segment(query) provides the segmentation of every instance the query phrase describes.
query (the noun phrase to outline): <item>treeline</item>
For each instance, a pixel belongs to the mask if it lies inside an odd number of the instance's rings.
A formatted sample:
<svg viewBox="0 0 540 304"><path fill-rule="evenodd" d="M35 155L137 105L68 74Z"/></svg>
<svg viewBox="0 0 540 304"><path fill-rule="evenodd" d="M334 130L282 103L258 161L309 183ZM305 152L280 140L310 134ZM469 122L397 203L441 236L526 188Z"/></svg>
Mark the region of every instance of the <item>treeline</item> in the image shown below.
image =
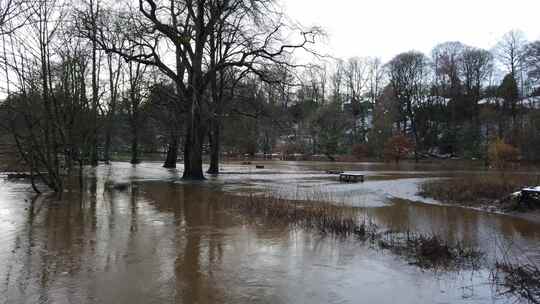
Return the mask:
<svg viewBox="0 0 540 304"><path fill-rule="evenodd" d="M131 163L140 162L140 151L149 145L166 146L167 155L164 167L171 168L176 166L179 150L183 150L184 179L203 179L203 156L208 149L211 156L210 173L218 173L223 125L233 112L248 117L257 117L263 105L253 83L279 84L282 71L294 70L293 52L298 49L312 54L310 49L319 33L318 28L304 29L289 21L272 0L166 0L116 1L94 0L67 1L61 0L9 0L0 7L0 21L2 45L2 68L5 78L7 96L2 103L2 125L12 136L21 159L33 177L37 176L55 192L64 192L66 178L77 173L81 178L84 165L97 166L99 160L110 161L112 152L122 150L126 144L131 152Z"/></svg>
<svg viewBox="0 0 540 304"><path fill-rule="evenodd" d="M131 163L138 164L144 152L164 153L164 167L173 168L179 160L184 163L184 179L204 179L203 159L210 163L208 173L218 174L220 158L251 156L334 160L345 155L354 155L358 160L365 157L398 159L411 154L418 160L425 157L462 157L486 159L490 142L504 142L519 149L522 159L537 160L540 154L540 89L540 42L527 42L519 31L510 32L490 51L454 42L441 43L428 55L413 51L402 53L385 63L376 58L331 59L317 55L313 50L322 31L316 28L305 29L289 21L272 0L149 0L116 2L101 0L6 0L0 8L1 61L5 98L1 103L0 125L10 136L24 166L53 190L63 193L67 176L82 176L83 166L112 161L115 155L128 153ZM308 66L297 63L294 53L299 51L315 57L314 64Z"/></svg>
<svg viewBox="0 0 540 304"><path fill-rule="evenodd" d="M539 160L540 154L540 41L528 42L520 31L511 31L503 36L490 51L469 46L459 42L446 42L435 46L429 55L416 51L410 51L399 54L384 64L378 58L354 58L334 61L307 70L300 77L302 85L285 100L291 127L281 141L288 153L314 155L351 155L359 159L368 157L392 159L410 155L418 160L426 157L482 159L488 161L489 145L502 142L520 151L518 158L525 160Z"/></svg>

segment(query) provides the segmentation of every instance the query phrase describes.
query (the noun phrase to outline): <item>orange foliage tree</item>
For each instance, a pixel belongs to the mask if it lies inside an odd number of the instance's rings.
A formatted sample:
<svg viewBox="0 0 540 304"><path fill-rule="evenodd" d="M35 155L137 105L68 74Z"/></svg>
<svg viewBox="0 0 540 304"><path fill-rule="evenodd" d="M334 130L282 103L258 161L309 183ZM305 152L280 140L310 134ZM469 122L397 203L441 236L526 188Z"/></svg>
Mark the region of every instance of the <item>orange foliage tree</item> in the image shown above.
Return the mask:
<svg viewBox="0 0 540 304"><path fill-rule="evenodd" d="M504 140L497 138L489 144L488 151L488 158L492 166L493 166L499 169L507 169L510 163L518 159L519 155L519 150L515 147L511 145L504 142Z"/></svg>
<svg viewBox="0 0 540 304"><path fill-rule="evenodd" d="M402 159L406 157L413 150L414 146L412 142L408 137L401 135L397 135L388 139L384 146L384 157L386 161L394 160L397 164Z"/></svg>
<svg viewBox="0 0 540 304"><path fill-rule="evenodd" d="M357 160L361 160L367 157L369 153L369 149L368 149L367 145L363 144L354 144L352 148L352 154Z"/></svg>

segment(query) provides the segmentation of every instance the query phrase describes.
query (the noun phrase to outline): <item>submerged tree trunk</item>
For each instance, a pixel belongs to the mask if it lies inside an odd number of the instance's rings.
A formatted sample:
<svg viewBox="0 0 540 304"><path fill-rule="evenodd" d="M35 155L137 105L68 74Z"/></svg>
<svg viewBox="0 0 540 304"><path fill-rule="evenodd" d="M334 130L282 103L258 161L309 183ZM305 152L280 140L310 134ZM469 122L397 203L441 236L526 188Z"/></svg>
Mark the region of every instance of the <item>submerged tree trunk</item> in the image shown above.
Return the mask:
<svg viewBox="0 0 540 304"><path fill-rule="evenodd" d="M217 118L215 118L212 123L210 135L210 166L207 173L216 175L220 173L219 169L220 153L221 148L220 147L220 124Z"/></svg>
<svg viewBox="0 0 540 304"><path fill-rule="evenodd" d="M141 93L141 87L142 79L146 69L140 67L142 66L139 62L135 67L131 62L129 65L129 80L130 86L129 90L130 108L130 119L132 139L131 146L131 164L136 164L140 163L139 154L139 145L141 125L143 123L141 119L142 116L141 109L142 98Z"/></svg>
<svg viewBox="0 0 540 304"><path fill-rule="evenodd" d="M109 111L107 117L107 123L105 133L104 160L107 164L110 163L111 155L111 149L115 118L118 92L118 87L121 71L121 60L118 60L118 65L115 73L113 69L113 63L112 56L110 53L107 58L108 62L109 76L109 87L111 96L110 97Z"/></svg>
<svg viewBox="0 0 540 304"><path fill-rule="evenodd" d="M220 74L220 84L218 85L217 73L213 73L211 79L211 88L214 111L210 120L209 132L210 154L210 166L207 173L216 175L220 173L219 168L221 145L221 132L223 112L223 108L222 101L223 103L224 80L224 76Z"/></svg>
<svg viewBox="0 0 540 304"><path fill-rule="evenodd" d="M134 125L133 132L133 136L131 146L131 164L138 164L140 163L139 156L139 151L138 145L139 147L139 141L138 128L135 126Z"/></svg>
<svg viewBox="0 0 540 304"><path fill-rule="evenodd" d="M201 106L203 103L203 91L200 87L199 90L192 91L190 95L192 101L190 107L187 117L186 130L186 139L184 153L184 167L183 179L190 180L203 180L205 179L203 171L203 145L205 134L204 122L202 118L202 111ZM197 83L202 84L202 79L198 79Z"/></svg>
<svg viewBox="0 0 540 304"><path fill-rule="evenodd" d="M109 164L110 162L110 151L112 132L110 125L108 125L107 128L105 137L104 156L104 160L106 164ZM111 123L110 121L109 124Z"/></svg>
<svg viewBox="0 0 540 304"><path fill-rule="evenodd" d="M110 154L111 152L112 138L114 126L115 107L115 103L111 103L111 108L109 114L107 118L107 122L105 138L104 155L104 160L108 165L110 162L111 157Z"/></svg>
<svg viewBox="0 0 540 304"><path fill-rule="evenodd" d="M204 137L204 133L202 131L202 126L199 118L196 117L188 119L191 120L188 127L187 127L185 148L184 151L184 167L183 179L190 180L203 180L205 179L203 171L203 150L202 145Z"/></svg>
<svg viewBox="0 0 540 304"><path fill-rule="evenodd" d="M132 111L131 124L132 139L131 146L131 164L136 164L140 163L139 156L139 122L140 124L139 117L139 98L135 91L136 89L135 83L133 83L130 94Z"/></svg>
<svg viewBox="0 0 540 304"><path fill-rule="evenodd" d="M207 34L204 30L204 9L200 8L196 15L195 27L195 36L197 37L194 49L194 53L192 61L192 71L188 82L190 86L187 102L189 102L186 126L186 139L184 155L185 168L184 169L183 179L188 180L204 180L203 165L203 142L207 131L205 127L207 121L204 109L205 104L204 95L206 87L203 75L203 60L205 48L205 42Z"/></svg>
<svg viewBox="0 0 540 304"><path fill-rule="evenodd" d="M167 154L165 162L163 166L165 168L176 168L176 165L178 157L178 151L179 145L178 140L178 136L174 135L172 135L170 139L170 141L168 145Z"/></svg>
<svg viewBox="0 0 540 304"><path fill-rule="evenodd" d="M97 64L98 66L97 57L97 44L96 39L93 39L92 44L92 85L92 131L90 145L91 143L90 160L91 166L98 167L98 151L97 147L98 143L98 111L99 103L98 98L99 92L98 73ZM96 35L96 31L95 16L93 16L93 35ZM91 4L92 14L94 14L93 4Z"/></svg>

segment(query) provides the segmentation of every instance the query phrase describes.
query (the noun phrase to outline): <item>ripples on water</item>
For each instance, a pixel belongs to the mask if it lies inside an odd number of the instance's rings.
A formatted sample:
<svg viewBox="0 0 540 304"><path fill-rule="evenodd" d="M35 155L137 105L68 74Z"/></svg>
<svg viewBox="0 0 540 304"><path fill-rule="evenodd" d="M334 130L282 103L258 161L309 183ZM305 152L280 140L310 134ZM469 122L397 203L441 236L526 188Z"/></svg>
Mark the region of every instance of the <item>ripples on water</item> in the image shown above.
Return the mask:
<svg viewBox="0 0 540 304"><path fill-rule="evenodd" d="M291 231L286 227L258 225L220 206L221 191L264 190L288 198L321 198L358 206L379 225L389 229L434 232L452 240L461 239L478 245L487 253L511 243L525 256L539 261L540 226L521 219L452 207L428 205L429 201L416 203L416 185L426 178L446 177L467 173L414 170L407 171L360 168L348 168L364 172L368 177L366 184L346 185L337 183L333 177L321 173L325 166L279 163L263 171L241 166L226 166L223 176L202 184L185 184L179 181L181 171L163 169L156 162L135 167L118 163L111 167L103 166L89 171L85 194L69 193L60 203L43 196L33 200L26 184L0 181L0 302L5 303L397 303L490 303L508 300L497 298L489 280L489 271L450 273L422 271L401 258L352 240L338 240L300 231ZM106 191L103 186L107 181L135 183L128 191Z"/></svg>

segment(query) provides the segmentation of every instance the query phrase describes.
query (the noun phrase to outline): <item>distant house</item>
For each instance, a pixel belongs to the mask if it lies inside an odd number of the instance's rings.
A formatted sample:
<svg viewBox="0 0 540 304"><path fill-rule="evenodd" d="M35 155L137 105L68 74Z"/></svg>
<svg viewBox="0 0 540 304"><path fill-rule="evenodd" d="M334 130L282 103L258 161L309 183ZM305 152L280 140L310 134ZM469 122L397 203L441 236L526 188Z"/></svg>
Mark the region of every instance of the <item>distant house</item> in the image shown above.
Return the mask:
<svg viewBox="0 0 540 304"><path fill-rule="evenodd" d="M504 103L504 99L499 97L488 97L478 101L478 104L481 105L501 105Z"/></svg>
<svg viewBox="0 0 540 304"><path fill-rule="evenodd" d="M540 110L540 96L531 96L523 99L520 102L521 105L530 109L535 109Z"/></svg>
<svg viewBox="0 0 540 304"><path fill-rule="evenodd" d="M368 140L367 135L369 131L373 128L373 105L369 102L364 101L359 104L359 106L362 112L353 122L353 126L345 131L347 142L352 143L354 136L358 136L359 134L363 134L364 138L363 140L366 141ZM342 104L342 109L344 113L348 114L353 120L354 114L353 104L351 100L349 100Z"/></svg>
<svg viewBox="0 0 540 304"><path fill-rule="evenodd" d="M521 99L517 103L522 106L531 109L540 109L540 96L529 96L531 97L526 97ZM483 99L482 99L477 103L480 105L489 105L500 106L504 103L504 99L499 97L488 97Z"/></svg>
<svg viewBox="0 0 540 304"><path fill-rule="evenodd" d="M414 106L429 105L448 106L451 100L450 98L440 96L432 95L428 95L422 97L414 102Z"/></svg>

